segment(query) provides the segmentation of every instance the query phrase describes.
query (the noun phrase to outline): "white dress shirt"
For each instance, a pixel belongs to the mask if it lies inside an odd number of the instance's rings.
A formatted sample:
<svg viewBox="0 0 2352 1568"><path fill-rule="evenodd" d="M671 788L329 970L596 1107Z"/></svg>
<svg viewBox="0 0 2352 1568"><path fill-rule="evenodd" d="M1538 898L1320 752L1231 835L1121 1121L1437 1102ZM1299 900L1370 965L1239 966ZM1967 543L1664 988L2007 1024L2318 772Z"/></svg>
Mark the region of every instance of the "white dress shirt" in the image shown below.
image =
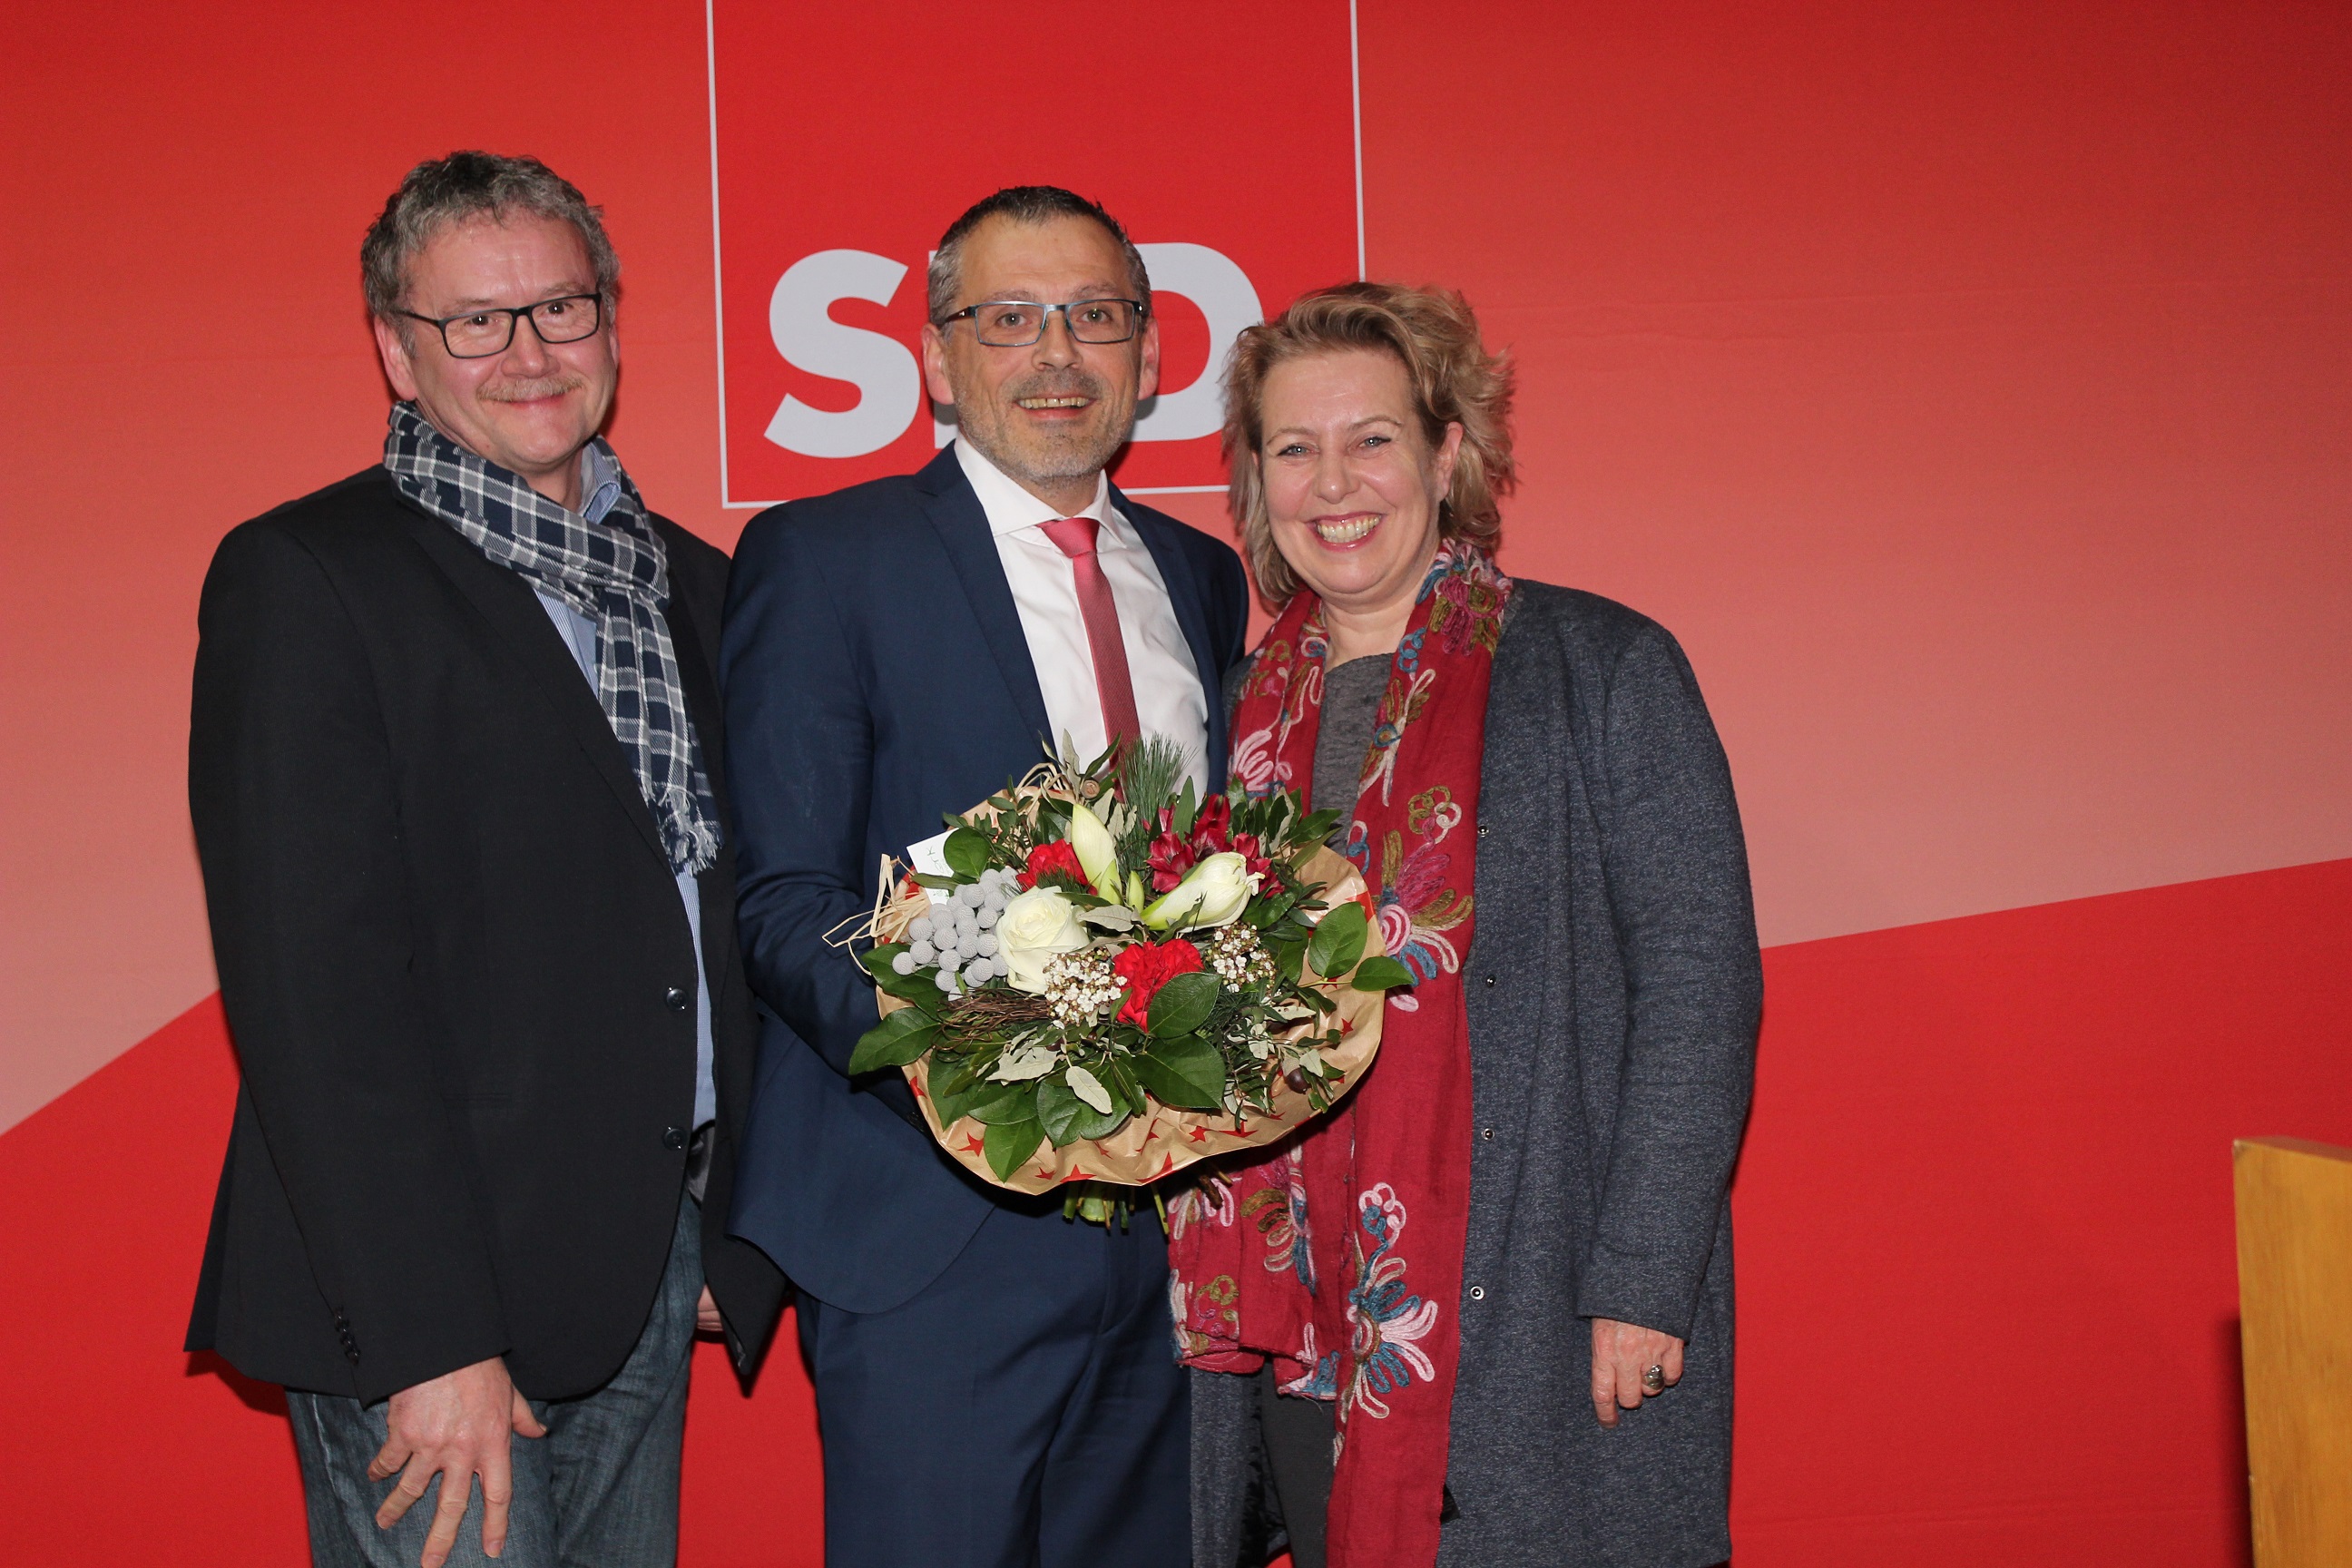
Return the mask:
<svg viewBox="0 0 2352 1568"><path fill-rule="evenodd" d="M1135 527L1109 503L1108 478L1098 475L1095 499L1076 514L1058 512L1010 479L969 444L958 438L953 449L983 509L1015 603L1055 742L1066 732L1082 761L1098 755L1108 744L1091 652L1077 597L1072 563L1038 525L1071 514L1097 521L1097 555L1116 604L1140 724L1147 734L1162 736L1185 748L1196 790L1206 790L1207 698L1156 563Z"/></svg>

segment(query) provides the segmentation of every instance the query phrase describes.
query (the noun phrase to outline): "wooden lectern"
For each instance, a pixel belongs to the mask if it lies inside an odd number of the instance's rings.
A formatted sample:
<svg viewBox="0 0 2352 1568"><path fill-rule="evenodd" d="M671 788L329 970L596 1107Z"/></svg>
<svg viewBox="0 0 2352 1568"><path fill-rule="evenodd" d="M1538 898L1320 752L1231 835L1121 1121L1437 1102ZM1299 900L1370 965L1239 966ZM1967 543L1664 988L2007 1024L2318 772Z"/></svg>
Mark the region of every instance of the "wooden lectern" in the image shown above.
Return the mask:
<svg viewBox="0 0 2352 1568"><path fill-rule="evenodd" d="M2344 1568L2352 1563L2352 1150L2284 1137L2238 1141L2233 1153L2242 1348L2256 1568Z"/></svg>

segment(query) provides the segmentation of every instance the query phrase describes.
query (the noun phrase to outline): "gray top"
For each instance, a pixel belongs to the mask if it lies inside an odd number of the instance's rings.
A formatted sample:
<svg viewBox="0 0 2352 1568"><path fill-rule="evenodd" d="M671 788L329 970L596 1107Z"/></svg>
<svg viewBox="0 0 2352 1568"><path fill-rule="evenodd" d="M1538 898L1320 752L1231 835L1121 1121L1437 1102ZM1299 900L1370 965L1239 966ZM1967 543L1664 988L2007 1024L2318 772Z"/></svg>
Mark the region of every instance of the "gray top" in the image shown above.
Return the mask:
<svg viewBox="0 0 2352 1568"><path fill-rule="evenodd" d="M1744 848L1728 768L1688 664L1666 630L1620 604L1525 580L1516 584L1490 686L1476 841L1476 939L1463 961L1473 1074L1472 1189L1460 1314L1461 1354L1444 1475L1459 1511L1444 1528L1440 1568L1582 1565L1702 1568L1731 1554L1727 1523L1732 1372L1732 1268L1727 1185L1747 1114L1762 987ZM1239 1402L1201 1394L1217 1374L1194 1375L1194 1561L1203 1568L1265 1560L1265 1506L1247 1457L1255 1442L1230 1429ZM1653 1327L1686 1340L1685 1373L1679 1385L1602 1429L1590 1405L1590 1319L1597 1316Z"/></svg>
<svg viewBox="0 0 2352 1568"><path fill-rule="evenodd" d="M1308 799L1308 810L1336 809L1343 813L1334 837L1344 837L1351 806L1370 742L1379 706L1393 661L1388 656L1356 658L1327 669Z"/></svg>

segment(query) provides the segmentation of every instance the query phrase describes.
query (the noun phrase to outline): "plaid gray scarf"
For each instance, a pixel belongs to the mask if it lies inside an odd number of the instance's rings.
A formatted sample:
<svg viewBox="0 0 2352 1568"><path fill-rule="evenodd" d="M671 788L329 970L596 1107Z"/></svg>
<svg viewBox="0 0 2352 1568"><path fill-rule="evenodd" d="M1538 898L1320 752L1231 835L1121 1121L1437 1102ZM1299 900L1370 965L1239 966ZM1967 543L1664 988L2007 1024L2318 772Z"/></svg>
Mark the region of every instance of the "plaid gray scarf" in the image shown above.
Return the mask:
<svg viewBox="0 0 2352 1568"><path fill-rule="evenodd" d="M519 477L455 445L404 401L392 408L383 463L401 491L497 561L570 605L598 626L596 691L614 734L630 753L642 794L656 821L675 870L700 872L717 859L717 809L684 702L674 647L662 614L669 587L665 547L647 521L641 500L602 437L593 443L621 479L619 500L594 522L540 495Z"/></svg>

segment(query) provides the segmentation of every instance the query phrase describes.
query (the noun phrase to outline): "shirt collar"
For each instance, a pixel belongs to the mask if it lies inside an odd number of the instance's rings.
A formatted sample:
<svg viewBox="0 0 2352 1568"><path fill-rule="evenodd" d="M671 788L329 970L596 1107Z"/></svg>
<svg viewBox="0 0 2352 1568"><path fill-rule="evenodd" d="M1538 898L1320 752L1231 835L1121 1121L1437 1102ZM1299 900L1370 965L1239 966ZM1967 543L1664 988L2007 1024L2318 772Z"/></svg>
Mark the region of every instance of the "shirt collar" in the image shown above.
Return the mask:
<svg viewBox="0 0 2352 1568"><path fill-rule="evenodd" d="M582 487L584 499L580 514L589 522L601 522L622 496L621 470L617 462L606 456L599 443L592 441L582 452Z"/></svg>
<svg viewBox="0 0 2352 1568"><path fill-rule="evenodd" d="M971 445L959 438L953 444L958 461L977 494L994 536L999 537L1066 516L1094 517L1101 526L1101 533L1118 541L1118 515L1110 505L1107 475L1098 474L1095 497L1089 505L1075 513L1059 512L1013 480Z"/></svg>

